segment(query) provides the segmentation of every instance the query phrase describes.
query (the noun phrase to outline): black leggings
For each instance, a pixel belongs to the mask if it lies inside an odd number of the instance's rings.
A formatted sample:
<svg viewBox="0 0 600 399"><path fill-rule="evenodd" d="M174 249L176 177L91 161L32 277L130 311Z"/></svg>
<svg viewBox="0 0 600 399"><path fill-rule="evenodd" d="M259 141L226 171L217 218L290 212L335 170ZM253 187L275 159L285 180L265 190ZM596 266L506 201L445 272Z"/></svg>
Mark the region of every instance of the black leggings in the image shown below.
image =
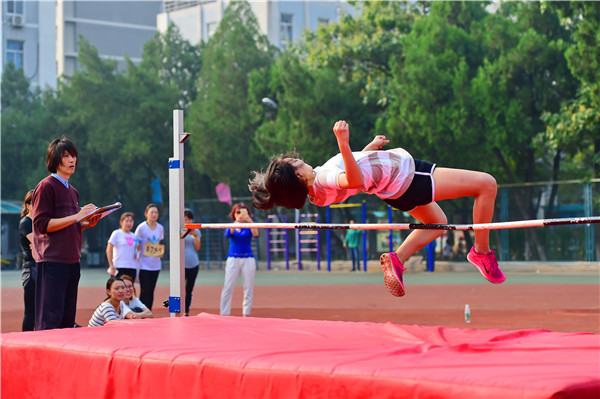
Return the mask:
<svg viewBox="0 0 600 399"><path fill-rule="evenodd" d="M35 301L36 265L34 261L27 261L23 263L23 273L24 305L24 315L22 323L22 331L33 331L35 327Z"/></svg>
<svg viewBox="0 0 600 399"><path fill-rule="evenodd" d="M192 268L186 268L185 271L185 314L188 314L191 305L192 297L193 290L199 269L199 265Z"/></svg>
<svg viewBox="0 0 600 399"><path fill-rule="evenodd" d="M118 268L118 272L117 277L121 277L124 275L129 275L135 283L137 270L134 268Z"/></svg>
<svg viewBox="0 0 600 399"><path fill-rule="evenodd" d="M151 311L153 303L154 297L154 293L160 270L153 271L143 270L139 270L140 292L140 296L139 298L144 305Z"/></svg>

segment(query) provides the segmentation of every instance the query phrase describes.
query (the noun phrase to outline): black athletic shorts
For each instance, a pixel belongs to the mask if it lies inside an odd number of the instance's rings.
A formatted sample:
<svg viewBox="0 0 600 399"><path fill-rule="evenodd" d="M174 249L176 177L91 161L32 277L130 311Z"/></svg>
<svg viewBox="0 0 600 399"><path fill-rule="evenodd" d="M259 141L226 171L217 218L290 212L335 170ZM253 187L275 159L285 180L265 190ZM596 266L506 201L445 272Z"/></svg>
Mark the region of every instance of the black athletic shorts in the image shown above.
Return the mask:
<svg viewBox="0 0 600 399"><path fill-rule="evenodd" d="M396 199L384 199L384 202L397 209L408 212L419 206L433 202L435 189L432 175L436 166L437 165L426 161L415 159L415 174L411 183L402 196Z"/></svg>

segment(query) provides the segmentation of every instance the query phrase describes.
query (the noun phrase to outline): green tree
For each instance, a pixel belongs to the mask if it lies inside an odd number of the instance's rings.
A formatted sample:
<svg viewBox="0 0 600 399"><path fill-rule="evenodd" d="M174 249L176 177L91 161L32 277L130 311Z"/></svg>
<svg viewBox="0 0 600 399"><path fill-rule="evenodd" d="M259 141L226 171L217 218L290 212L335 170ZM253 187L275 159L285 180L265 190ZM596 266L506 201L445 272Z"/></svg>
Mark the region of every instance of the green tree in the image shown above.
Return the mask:
<svg viewBox="0 0 600 399"><path fill-rule="evenodd" d="M350 2L356 9L355 15L345 15L336 23L321 26L315 31L306 31L303 39L294 50L311 69L326 67L338 71L342 83L360 86L359 94L369 113L376 114L385 110L389 102L389 83L392 76L391 61L402 57L403 49L402 40L411 30L415 20L429 11L428 2L386 1L370 1L368 2Z"/></svg>
<svg viewBox="0 0 600 399"><path fill-rule="evenodd" d="M489 170L480 166L485 157L480 151L472 151L481 133L472 115L471 81L476 74L484 56L481 43L477 39L477 34L488 13L485 9L486 4L475 2L437 2L432 4L429 16L416 20L409 34L403 38L403 57L392 60L393 77L390 90L392 95L387 115L383 115L378 121L378 126L385 130L392 141L410 152L417 158L430 160L444 166ZM466 200L449 202L454 207L449 211L466 221L472 212L472 204Z"/></svg>
<svg viewBox="0 0 600 399"><path fill-rule="evenodd" d="M156 177L160 176L163 193L167 192L168 177L168 159L172 154L171 121L173 108L177 106L179 94L174 86L161 84L158 75L137 67L127 60L127 70L119 72L116 61L100 59L96 49L81 38L79 42L80 53L78 61L83 68L60 84L57 99L50 110L57 115L61 129L76 142L80 153L77 177L77 186L83 201L101 204L120 200L126 209L133 210L138 213L151 198L150 184Z"/></svg>
<svg viewBox="0 0 600 399"><path fill-rule="evenodd" d="M482 47L477 38L479 27L487 14L482 3L433 3L430 15L416 21L411 32L403 40L403 58L394 63L393 96L386 120L382 118L388 134L392 140L421 158L434 160L443 165L476 169L480 166L481 156L477 151L473 157L463 157L482 134L472 117L473 104L470 91L471 82L482 62L483 54Z"/></svg>
<svg viewBox="0 0 600 399"><path fill-rule="evenodd" d="M548 4L548 7L558 9L564 26L569 31L573 32L574 44L567 49L565 54L570 70L581 84L576 97L565 100L559 112L545 112L542 119L548 125L540 135L538 143L542 150L549 149L557 154L556 158L560 160L562 155L566 155L567 168L567 177L600 177L600 54L597 50L600 46L600 3L592 2L561 2ZM556 172L554 177L558 178Z"/></svg>
<svg viewBox="0 0 600 399"><path fill-rule="evenodd" d="M162 33L157 32L154 38L145 44L143 57L139 67L139 72L158 80L163 85L176 90L179 95L178 104L175 108L182 109L185 115L197 95L197 83L202 64L202 53L205 46L204 42L194 45L182 38L179 30L175 24L170 24L166 32ZM194 164L186 161L186 192L193 193L205 191L205 187L210 187L210 181L200 172L194 168ZM192 147L186 143L185 148L185 158L191 158ZM161 182L163 186L167 183Z"/></svg>
<svg viewBox="0 0 600 399"><path fill-rule="evenodd" d="M576 83L569 71L564 54L569 45L569 35L560 25L557 14L552 12L541 12L539 3L508 3L502 5L500 12L489 17L487 23L489 36L484 36L484 40L492 45L491 49L494 57L487 59L474 82L474 96L479 104L477 111L487 136L487 150L496 155L499 176L510 182L525 182L549 177L547 164L541 169L537 167L540 163L535 150L534 141L536 134L544 129L544 124L540 117L545 110L559 110L561 99L573 97L576 89Z"/></svg>
<svg viewBox="0 0 600 399"><path fill-rule="evenodd" d="M202 41L199 45L193 45L182 37L176 25L171 23L165 33L157 32L154 38L145 44L140 68L150 75L158 76L161 84L175 86L180 93L179 108L186 111L195 99L197 94L196 84L202 64L202 52L204 45Z"/></svg>
<svg viewBox="0 0 600 399"><path fill-rule="evenodd" d="M343 84L339 78L339 70L330 67L308 68L294 53L284 53L275 63L269 72L268 79L269 85L264 93L259 91L262 85L255 84L252 91L257 98L267 95L278 103L279 109L275 121L266 120L256 131L255 139L263 154L267 157L290 150L298 150L307 162L313 165L320 165L339 151L331 129L336 120L347 119L351 125L351 147L357 151L361 149L372 139L370 131L373 125L373 116L366 111L361 99L359 85ZM251 82L264 80L257 78Z"/></svg>
<svg viewBox="0 0 600 399"><path fill-rule="evenodd" d="M545 127L541 117L545 110L558 110L562 98L571 98L576 90L575 81L569 71L564 54L569 45L569 34L561 25L556 12L543 12L539 3L503 3L498 11L487 18L483 38L490 54L473 83L473 97L477 102L476 114L486 138L481 145L485 153L494 154L497 175L501 180L516 183L547 179L551 171L558 168L559 154L542 154L536 150L535 141L536 135ZM535 218L539 205L532 187L524 190L513 190L512 197L517 206L516 210L523 219ZM534 247L542 260L546 259L545 248L535 230L524 232L531 238Z"/></svg>
<svg viewBox="0 0 600 399"><path fill-rule="evenodd" d="M213 181L230 183L233 195L247 194L247 183L251 170L255 168L260 158L254 139L255 124L251 118L249 108L252 103L259 102L261 98L248 98L249 76L251 71L267 67L272 63L274 51L265 36L260 34L257 22L248 2L230 2L218 28L207 44L203 54L203 62L198 83L198 94L190 109L186 119L186 129L194 134L189 140L192 151L189 158L195 170L200 171ZM213 188L209 194L215 193Z"/></svg>
<svg viewBox="0 0 600 399"><path fill-rule="evenodd" d="M267 97L275 99L280 108L274 121L269 117L256 131L256 141L264 155L268 156L294 148L300 152L310 164L320 164L338 151L331 134L331 127L337 119L347 119L352 129L351 142L352 148L359 150L373 137L377 115L384 113L388 104L389 82L392 76L390 62L403 54L401 40L410 30L414 20L425 13L428 7L426 2L351 2L357 9L356 15L343 15L338 22L320 26L316 31L304 31L302 40L287 49L269 71L256 72L250 88L256 98ZM257 105L252 111L257 120L263 118L265 113L261 106Z"/></svg>
<svg viewBox="0 0 600 399"><path fill-rule="evenodd" d="M567 178L581 178L585 179L599 176L600 154L600 107L593 102L590 86L585 84L575 98L564 102L559 112L554 113L546 112L542 115L542 119L546 124L546 129L538 136L537 147L540 151L548 150L555 154L556 161L554 167L553 180L561 180Z"/></svg>
<svg viewBox="0 0 600 399"><path fill-rule="evenodd" d="M11 60L5 65L2 77L2 116L1 120L2 176L1 190L3 198L22 199L27 191L34 188L41 179L48 174L45 164L45 156L47 147L50 141L47 129L51 123L51 119L45 108L45 100L53 95L49 92L43 93L39 90L34 91L30 90L30 83L25 76L22 68L17 69Z"/></svg>
<svg viewBox="0 0 600 399"><path fill-rule="evenodd" d="M566 56L572 73L581 81L592 86L590 96L596 104L600 104L600 52L598 52L598 46L600 43L600 4L596 2L579 2L563 2L549 5L557 7L562 11L563 21L569 30L574 30L573 35L574 45L567 49Z"/></svg>
<svg viewBox="0 0 600 399"><path fill-rule="evenodd" d="M434 3L429 16L415 22L414 28L404 41L404 59L402 64L398 64L395 85L396 96L387 125L390 135L401 132L403 142L408 142L407 149L416 149L419 156L431 157L443 165L483 170L494 174L499 182L516 182L531 181L544 176L548 168L540 168L533 142L543 123L540 118L544 110L558 109L561 99L573 96L575 86L564 57L569 35L560 25L556 12L541 12L539 3L503 3L496 12L487 10L488 3L467 2L457 3ZM528 219L535 215L535 203L530 192L527 196L515 195L522 217ZM540 257L544 258L543 247L538 240L536 244Z"/></svg>

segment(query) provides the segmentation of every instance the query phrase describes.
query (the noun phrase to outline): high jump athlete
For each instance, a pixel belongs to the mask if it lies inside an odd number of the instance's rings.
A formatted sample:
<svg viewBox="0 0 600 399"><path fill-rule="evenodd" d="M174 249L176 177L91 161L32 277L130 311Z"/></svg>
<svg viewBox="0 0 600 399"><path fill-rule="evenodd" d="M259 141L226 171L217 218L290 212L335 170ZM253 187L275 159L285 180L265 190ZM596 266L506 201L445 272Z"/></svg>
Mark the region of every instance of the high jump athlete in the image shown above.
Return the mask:
<svg viewBox="0 0 600 399"><path fill-rule="evenodd" d="M296 152L273 157L265 173L255 171L249 185L255 208L269 209L274 206L301 209L307 197L310 202L318 206L325 206L344 201L351 196L363 192L376 195L388 204L411 215L422 223L431 224L447 224L447 217L436 201L465 197L474 197L473 223L488 223L492 221L497 187L495 179L489 174L476 171L438 167L430 162L414 159L406 150L399 148L381 151L382 147L390 142L382 135L378 135L360 152L352 152L349 143L349 128L345 120L335 122L333 129L340 152L320 167L313 168L301 160ZM383 253L380 258L386 287L393 296L403 296L405 292L403 281L404 264L409 257L442 234L442 230L414 230L395 252ZM489 245L489 230L475 230L475 244L467 255L468 261L475 266L488 281L495 284L502 283L506 278L499 267L495 256Z"/></svg>

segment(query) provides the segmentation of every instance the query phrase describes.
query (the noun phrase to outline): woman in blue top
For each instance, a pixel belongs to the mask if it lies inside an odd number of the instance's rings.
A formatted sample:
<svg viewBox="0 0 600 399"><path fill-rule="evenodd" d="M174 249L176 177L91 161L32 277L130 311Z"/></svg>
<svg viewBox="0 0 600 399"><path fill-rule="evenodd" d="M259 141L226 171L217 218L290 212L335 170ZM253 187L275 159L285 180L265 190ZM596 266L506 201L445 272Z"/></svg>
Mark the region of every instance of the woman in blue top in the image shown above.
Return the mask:
<svg viewBox="0 0 600 399"><path fill-rule="evenodd" d="M238 276L241 272L244 292L243 307L243 317L250 316L253 298L254 280L256 269L256 264L251 245L253 237L258 237L259 233L257 229L239 228L225 229L225 236L229 238L230 244L225 270L225 278L224 285L221 296L220 311L220 315L230 315L233 291L237 281ZM231 219L236 223L252 223L251 212L247 205L241 203L233 205L230 215Z"/></svg>

